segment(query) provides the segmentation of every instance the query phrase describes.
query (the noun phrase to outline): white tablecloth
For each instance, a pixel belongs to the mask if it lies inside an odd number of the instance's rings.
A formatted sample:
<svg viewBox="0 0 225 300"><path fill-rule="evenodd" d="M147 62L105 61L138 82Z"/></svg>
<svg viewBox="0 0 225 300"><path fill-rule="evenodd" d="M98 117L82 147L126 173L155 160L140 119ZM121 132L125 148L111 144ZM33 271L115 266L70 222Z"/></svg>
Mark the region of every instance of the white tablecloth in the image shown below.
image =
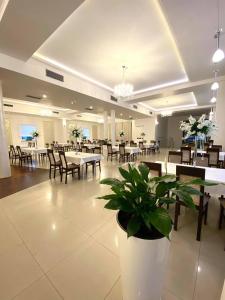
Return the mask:
<svg viewBox="0 0 225 300"><path fill-rule="evenodd" d="M225 169L216 168L204 167L201 166L199 167L196 166L195 168L203 168L206 170L205 177L206 180L215 182L220 183L225 183ZM165 164L165 162L159 161L156 162L162 164L162 172L165 173L166 173L166 164L167 166L167 173L175 175L176 173L176 166L182 164L169 163ZM187 165L183 165L182 166L188 167L192 167L194 166Z"/></svg>
<svg viewBox="0 0 225 300"><path fill-rule="evenodd" d="M225 157L225 152L219 152L219 160L223 161ZM200 154L207 153L207 151L202 150L198 149L197 152L198 153L202 153ZM194 150L191 151L192 155L194 154ZM180 152L180 149L176 150L179 152Z"/></svg>
<svg viewBox="0 0 225 300"><path fill-rule="evenodd" d="M101 147L97 144L84 144L84 146L90 149L92 149L96 147Z"/></svg>
<svg viewBox="0 0 225 300"><path fill-rule="evenodd" d="M65 152L65 155L68 162L74 163L78 165L82 165L86 163L87 162L94 161L98 161L102 159L102 158L101 154L84 153L82 152L69 151L70 152ZM57 153L55 153L55 157L58 159L59 158L59 154Z"/></svg>
<svg viewBox="0 0 225 300"><path fill-rule="evenodd" d="M131 155L134 154L140 153L141 151L139 147L134 147L126 146L125 149L125 151L131 154ZM119 151L119 146L114 146L111 148L115 151Z"/></svg>
<svg viewBox="0 0 225 300"><path fill-rule="evenodd" d="M38 148L30 147L21 147L22 151L28 153L29 153L33 155L34 154L47 153L47 148L43 148L39 147Z"/></svg>

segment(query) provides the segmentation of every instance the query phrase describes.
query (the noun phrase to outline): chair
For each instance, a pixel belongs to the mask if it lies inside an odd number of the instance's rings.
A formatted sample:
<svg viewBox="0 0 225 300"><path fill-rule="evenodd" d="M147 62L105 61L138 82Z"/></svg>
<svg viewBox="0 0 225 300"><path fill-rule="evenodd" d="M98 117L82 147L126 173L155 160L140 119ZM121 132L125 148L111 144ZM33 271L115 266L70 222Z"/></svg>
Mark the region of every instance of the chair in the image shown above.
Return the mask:
<svg viewBox="0 0 225 300"><path fill-rule="evenodd" d="M55 179L57 168L59 171L61 175L61 162L60 160L56 161L53 150L51 149L47 149L47 153L49 160L50 165L49 172L49 177L51 180L51 172L53 168L54 172L54 177Z"/></svg>
<svg viewBox="0 0 225 300"><path fill-rule="evenodd" d="M146 162L144 161L141 163L143 163L149 168L151 176L154 177L161 177L162 175L162 167L161 163L150 162Z"/></svg>
<svg viewBox="0 0 225 300"><path fill-rule="evenodd" d="M65 152L63 151L59 151L59 156L61 164L61 171L60 173L61 177L61 181L62 183L63 173L65 173L65 184L67 184L67 176L68 174L72 174L72 177L74 177L74 172L75 174L77 170L78 175L78 179L80 179L80 165L77 165L73 163L68 163L66 159Z"/></svg>
<svg viewBox="0 0 225 300"><path fill-rule="evenodd" d="M144 144L141 140L139 143L139 147L142 153L143 154L147 154L147 149L148 148L144 147Z"/></svg>
<svg viewBox="0 0 225 300"><path fill-rule="evenodd" d="M108 162L108 158L111 157L111 162L114 156L115 157L116 157L117 160L118 152L119 151L113 150L113 149L111 144L107 144L107 160Z"/></svg>
<svg viewBox="0 0 225 300"><path fill-rule="evenodd" d="M207 150L210 146L211 145L207 142L205 142L204 145L204 151L208 151Z"/></svg>
<svg viewBox="0 0 225 300"><path fill-rule="evenodd" d="M48 148L49 148L50 144L49 146L49 143L45 143L45 147Z"/></svg>
<svg viewBox="0 0 225 300"><path fill-rule="evenodd" d="M209 140L208 143L209 143L209 147L212 147L214 142L214 140Z"/></svg>
<svg viewBox="0 0 225 300"><path fill-rule="evenodd" d="M196 166L208 167L209 165L209 154L207 153L197 153L197 157L195 159Z"/></svg>
<svg viewBox="0 0 225 300"><path fill-rule="evenodd" d="M30 162L32 166L32 155L30 154L25 153L21 151L21 147L20 146L16 146L17 151L19 156L19 163L21 167L23 162L28 162L26 163Z"/></svg>
<svg viewBox="0 0 225 300"><path fill-rule="evenodd" d="M181 147L181 163L187 164L191 164L191 147Z"/></svg>
<svg viewBox="0 0 225 300"><path fill-rule="evenodd" d="M209 159L208 166L211 167L219 167L219 149L215 148L208 148L207 150L208 156L209 154Z"/></svg>
<svg viewBox="0 0 225 300"><path fill-rule="evenodd" d="M16 151L13 145L10 145L10 157L11 159L13 164L13 161L14 159L16 164L16 159L19 159L19 155Z"/></svg>
<svg viewBox="0 0 225 300"><path fill-rule="evenodd" d="M81 152L86 153L88 152L88 150L87 146L82 146L81 148Z"/></svg>
<svg viewBox="0 0 225 300"><path fill-rule="evenodd" d="M210 197L208 193L207 196L204 192L204 186L193 186L194 188L199 190L200 191L202 195L192 195L192 198L196 208L198 211L198 218L197 233L196 237L197 241L200 241L201 237L201 233L203 217L204 217L204 224L208 223L207 222L208 208L208 201ZM182 182L184 182L199 178L203 180L205 180L205 169L192 167L181 166L177 165L176 167L176 171L177 179L181 181ZM174 230L177 231L178 225L178 219L180 212L180 207L182 206L186 206L185 203L178 199L175 205Z"/></svg>
<svg viewBox="0 0 225 300"><path fill-rule="evenodd" d="M137 147L137 143L136 143L133 141L130 142L130 147Z"/></svg>
<svg viewBox="0 0 225 300"><path fill-rule="evenodd" d="M219 198L220 202L220 209L219 222L218 226L219 230L222 229L222 223L224 219L225 221L225 199L223 195ZM225 248L224 249L225 251Z"/></svg>
<svg viewBox="0 0 225 300"><path fill-rule="evenodd" d="M215 149L213 148L218 149L219 149L219 152L223 152L222 151L223 146L221 145L216 145L212 144L214 145L210 148Z"/></svg>
<svg viewBox="0 0 225 300"><path fill-rule="evenodd" d="M168 156L168 162L173 163L181 164L182 157L182 153L178 151L169 151Z"/></svg>
<svg viewBox="0 0 225 300"><path fill-rule="evenodd" d="M130 155L130 153L126 152L125 147L125 145L124 144L120 144L119 147L119 163L121 160L125 162L126 160L129 161Z"/></svg>
<svg viewBox="0 0 225 300"><path fill-rule="evenodd" d="M98 167L99 167L99 171L101 172L101 160L99 159L100 160L91 161L86 163L86 172L87 174L88 166L92 166L92 169L94 175L95 168ZM93 153L96 154L101 154L101 147L97 147L93 148Z"/></svg>

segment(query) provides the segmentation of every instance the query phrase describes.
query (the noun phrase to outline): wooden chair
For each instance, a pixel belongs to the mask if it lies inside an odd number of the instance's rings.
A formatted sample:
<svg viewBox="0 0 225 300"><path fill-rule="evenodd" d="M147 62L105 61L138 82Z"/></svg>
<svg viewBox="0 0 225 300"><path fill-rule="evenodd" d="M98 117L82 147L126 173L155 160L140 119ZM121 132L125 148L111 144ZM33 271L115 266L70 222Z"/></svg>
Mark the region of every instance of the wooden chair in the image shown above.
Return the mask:
<svg viewBox="0 0 225 300"><path fill-rule="evenodd" d="M201 233L203 217L204 217L204 224L207 224L208 206L208 202L210 197L208 193L207 196L204 192L204 186L192 186L196 189L200 190L200 191L202 195L201 196L197 195L192 195L193 201L197 210L198 210L198 218L197 233L196 238L199 242L201 238ZM203 180L205 180L205 169L200 168L190 167L181 166L177 165L176 167L176 171L177 179L181 181L182 182L184 182L199 178ZM181 200L177 199L178 200L175 205L174 229L176 231L177 231L178 225L178 219L180 212L180 207L183 206L187 206Z"/></svg>
<svg viewBox="0 0 225 300"><path fill-rule="evenodd" d="M197 156L195 160L196 164L196 166L208 167L209 165L209 154L207 153L197 153Z"/></svg>
<svg viewBox="0 0 225 300"><path fill-rule="evenodd" d="M205 142L204 145L204 151L208 151L207 150L209 147L210 146L208 142Z"/></svg>
<svg viewBox="0 0 225 300"><path fill-rule="evenodd" d="M13 164L13 160L14 160L16 164L16 159L20 160L19 159L19 156L18 151L17 153L13 145L10 145L10 149L9 156L11 159Z"/></svg>
<svg viewBox="0 0 225 300"><path fill-rule="evenodd" d="M94 174L96 167L99 167L99 171L101 172L101 160L94 160L96 161L91 161L86 163L86 172L87 174L88 166L92 166L92 170L93 174ZM97 147L93 148L93 153L97 154L101 154L101 147Z"/></svg>
<svg viewBox="0 0 225 300"><path fill-rule="evenodd" d="M126 152L125 147L125 145L124 144L120 144L119 147L119 163L121 160L125 162L126 160L129 161L130 157L130 153Z"/></svg>
<svg viewBox="0 0 225 300"><path fill-rule="evenodd" d="M112 145L111 144L107 144L107 162L108 160L111 156L111 162L114 156L115 157L116 157L117 160L118 152L118 151L112 149Z"/></svg>
<svg viewBox="0 0 225 300"><path fill-rule="evenodd" d="M80 179L80 165L77 165L73 163L68 163L66 159L65 152L63 151L59 151L59 156L61 164L61 173L60 171L61 179L61 183L62 181L63 175L65 172L65 184L67 184L67 176L68 174L72 174L72 177L74 177L74 175L76 172L77 170L78 175L78 179Z"/></svg>
<svg viewBox="0 0 225 300"><path fill-rule="evenodd" d="M144 147L144 143L141 141L139 143L139 147L141 151L141 153L146 155L147 153L147 149L148 148Z"/></svg>
<svg viewBox="0 0 225 300"><path fill-rule="evenodd" d="M21 147L20 146L16 146L17 152L19 156L19 165L22 166L23 162L26 163L26 162L28 163L30 162L32 166L32 155L30 154L25 153L21 151Z"/></svg>
<svg viewBox="0 0 225 300"><path fill-rule="evenodd" d="M214 145L210 148L215 149L213 148L218 149L219 149L219 152L223 152L222 151L223 146L222 145L218 145L212 144Z"/></svg>
<svg viewBox="0 0 225 300"><path fill-rule="evenodd" d="M222 229L222 224L224 219L225 221L225 199L223 195L219 198L220 202L220 209L219 222L218 226L219 230ZM224 249L225 251L225 248Z"/></svg>
<svg viewBox="0 0 225 300"><path fill-rule="evenodd" d="M51 180L51 172L53 168L54 172L54 179L56 175L56 171L59 170L60 175L61 173L61 162L60 160L56 161L53 150L51 149L47 149L47 155L49 159L50 166L49 171L49 177Z"/></svg>
<svg viewBox="0 0 225 300"><path fill-rule="evenodd" d="M81 152L86 153L88 152L88 150L87 146L84 146L84 144L81 148Z"/></svg>
<svg viewBox="0 0 225 300"><path fill-rule="evenodd" d="M150 175L153 177L161 177L162 175L162 167L161 163L150 162L146 162L145 161L141 162L143 163L148 167L150 171Z"/></svg>
<svg viewBox="0 0 225 300"><path fill-rule="evenodd" d="M187 164L191 164L192 158L191 151L191 147L181 147L181 163Z"/></svg>
<svg viewBox="0 0 225 300"><path fill-rule="evenodd" d="M208 156L209 154L209 159L208 166L211 167L218 167L220 166L219 157L219 151L220 153L219 149L215 148L208 148L207 151Z"/></svg>
<svg viewBox="0 0 225 300"><path fill-rule="evenodd" d="M130 142L130 147L137 147L137 143L136 143L133 141Z"/></svg>
<svg viewBox="0 0 225 300"><path fill-rule="evenodd" d="M172 163L181 164L182 157L182 153L178 151L169 151L168 156L168 162Z"/></svg>

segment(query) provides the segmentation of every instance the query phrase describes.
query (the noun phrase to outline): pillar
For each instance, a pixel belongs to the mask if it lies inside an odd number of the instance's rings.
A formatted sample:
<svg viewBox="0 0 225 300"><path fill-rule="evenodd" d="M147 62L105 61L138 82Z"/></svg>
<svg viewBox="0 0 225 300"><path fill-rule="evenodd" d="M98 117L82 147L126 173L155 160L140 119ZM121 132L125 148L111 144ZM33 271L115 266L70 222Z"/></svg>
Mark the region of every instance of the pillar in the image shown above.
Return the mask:
<svg viewBox="0 0 225 300"><path fill-rule="evenodd" d="M225 82L223 81L219 82L220 86L218 92L217 100L216 105L216 115L215 119L218 130L214 133L216 134L212 137L215 141L214 144L222 145L223 146L223 150L225 150L225 133L224 135L225 121L224 115L225 109L225 100L224 102L225 96Z"/></svg>
<svg viewBox="0 0 225 300"><path fill-rule="evenodd" d="M113 147L115 145L116 131L115 116L115 110L111 110L111 138Z"/></svg>
<svg viewBox="0 0 225 300"><path fill-rule="evenodd" d="M0 178L4 178L12 176L11 175L11 171L8 153L8 148L6 136L5 123L3 107L3 101L2 86L0 81Z"/></svg>
<svg viewBox="0 0 225 300"><path fill-rule="evenodd" d="M103 117L104 119L104 125L103 123L104 129L103 138L106 139L108 139L108 115L107 111L104 111Z"/></svg>

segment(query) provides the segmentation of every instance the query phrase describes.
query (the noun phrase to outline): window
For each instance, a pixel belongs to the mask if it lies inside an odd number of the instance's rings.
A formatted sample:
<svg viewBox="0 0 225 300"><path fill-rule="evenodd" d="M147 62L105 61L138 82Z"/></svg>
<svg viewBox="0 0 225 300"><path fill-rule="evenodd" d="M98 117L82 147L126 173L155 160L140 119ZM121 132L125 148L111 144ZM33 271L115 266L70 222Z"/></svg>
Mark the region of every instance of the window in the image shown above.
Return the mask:
<svg viewBox="0 0 225 300"><path fill-rule="evenodd" d="M82 131L83 138L90 139L90 129L88 128L83 128Z"/></svg>
<svg viewBox="0 0 225 300"><path fill-rule="evenodd" d="M20 136L23 141L28 141L32 140L32 132L37 130L36 126L32 125L21 125L20 128Z"/></svg>

